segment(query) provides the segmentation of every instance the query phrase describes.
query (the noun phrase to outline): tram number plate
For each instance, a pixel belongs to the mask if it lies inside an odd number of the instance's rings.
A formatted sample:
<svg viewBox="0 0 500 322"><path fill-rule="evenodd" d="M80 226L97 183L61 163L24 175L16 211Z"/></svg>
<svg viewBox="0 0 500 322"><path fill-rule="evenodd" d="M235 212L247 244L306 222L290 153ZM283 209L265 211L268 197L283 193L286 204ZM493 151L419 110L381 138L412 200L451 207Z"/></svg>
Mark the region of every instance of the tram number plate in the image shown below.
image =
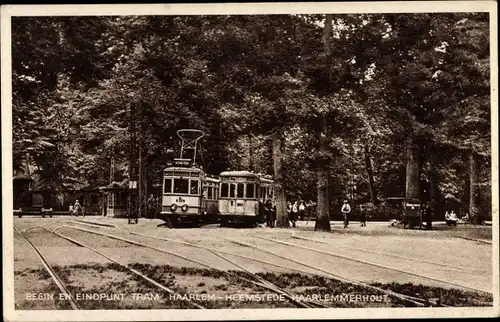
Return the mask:
<svg viewBox="0 0 500 322"><path fill-rule="evenodd" d="M186 200L181 197L180 197L176 199L176 202L179 203L184 203L185 201Z"/></svg>
<svg viewBox="0 0 500 322"><path fill-rule="evenodd" d="M239 202L238 201L237 206L242 206L245 204L243 202Z"/></svg>

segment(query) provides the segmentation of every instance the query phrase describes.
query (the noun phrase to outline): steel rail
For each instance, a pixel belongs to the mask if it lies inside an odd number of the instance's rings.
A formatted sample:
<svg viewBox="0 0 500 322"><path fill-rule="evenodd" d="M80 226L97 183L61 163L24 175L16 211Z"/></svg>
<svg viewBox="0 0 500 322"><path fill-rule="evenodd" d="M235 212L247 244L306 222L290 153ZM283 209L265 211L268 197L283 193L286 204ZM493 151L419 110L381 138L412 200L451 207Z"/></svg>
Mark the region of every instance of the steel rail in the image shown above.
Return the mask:
<svg viewBox="0 0 500 322"><path fill-rule="evenodd" d="M211 250L205 247L185 242L180 243L193 247L197 247L205 249L211 252L218 257L223 259L237 267L245 271L254 278L258 282L250 280L229 272L224 272L256 285L267 289L276 293L284 296L294 303L301 307L312 307L310 304L297 300L290 294L277 286L253 273L221 255L215 253ZM216 268L211 265L192 259L176 253L159 248L135 241L118 236L108 234L94 231L88 229L71 226L63 226L59 228L65 227L74 229L94 234L99 235L133 244L139 246L152 249L161 252L165 253L199 264L203 266L221 271L222 270ZM319 303L314 302L314 305L324 307ZM174 240L166 240L173 242L180 242ZM135 234L137 233L127 232L131 234ZM125 231L119 230L125 232Z"/></svg>
<svg viewBox="0 0 500 322"><path fill-rule="evenodd" d="M344 248L350 249L357 250L370 253L382 255L413 261L413 262L426 263L438 266L460 270L465 270L473 272L484 272L480 270L476 270L464 267L449 265L426 260L421 258L417 258L419 259L404 256L387 253L379 251L370 250L356 247L348 246L341 246ZM328 245L333 245L326 241L294 235L292 231L292 238L300 239L308 241L320 243Z"/></svg>
<svg viewBox="0 0 500 322"><path fill-rule="evenodd" d="M427 279L450 285L464 289L466 289L477 292L488 293L482 290L447 281L432 277L420 274L410 272L384 265L371 262L342 255L331 252L324 251L312 248L279 240L258 236L254 236L256 237L265 240L286 245L324 254L339 258L377 267L386 269L409 275L413 276Z"/></svg>
<svg viewBox="0 0 500 322"><path fill-rule="evenodd" d="M85 244L74 239L57 232L55 231L61 228L76 228L71 226L60 226L51 231L45 228L48 231L75 244L80 246L91 250L100 255L104 257L110 261L119 265L127 269L127 270L140 277L159 288L171 294L178 294L178 293L158 282L150 278L138 271L114 259L100 251L92 247ZM186 302L199 309L206 309L205 307L194 302L188 299L184 299Z"/></svg>
<svg viewBox="0 0 500 322"><path fill-rule="evenodd" d="M490 241L482 239L478 239L462 236L457 236L459 237L454 237L456 238L468 240L477 242L485 244L492 245L492 241Z"/></svg>
<svg viewBox="0 0 500 322"><path fill-rule="evenodd" d="M280 258L285 259L315 270L320 271L341 281L374 290L389 295L393 296L401 300L407 301L412 303L421 307L425 306L425 300L387 290L377 287L358 281L351 279L335 274L331 272L308 264L298 260L281 255L263 248L240 241L228 238L225 239L237 244L256 249L266 253L271 254ZM432 304L436 304L437 303L428 302Z"/></svg>
<svg viewBox="0 0 500 322"><path fill-rule="evenodd" d="M65 285L45 259L44 257L33 243L21 232L14 226L15 231L22 236L24 240L28 243L35 252L38 258L39 258L47 272L48 272L54 282L64 296L64 297L70 304L73 310L79 310L81 309L74 298ZM44 229L44 227L40 227ZM36 227L31 227L34 228Z"/></svg>

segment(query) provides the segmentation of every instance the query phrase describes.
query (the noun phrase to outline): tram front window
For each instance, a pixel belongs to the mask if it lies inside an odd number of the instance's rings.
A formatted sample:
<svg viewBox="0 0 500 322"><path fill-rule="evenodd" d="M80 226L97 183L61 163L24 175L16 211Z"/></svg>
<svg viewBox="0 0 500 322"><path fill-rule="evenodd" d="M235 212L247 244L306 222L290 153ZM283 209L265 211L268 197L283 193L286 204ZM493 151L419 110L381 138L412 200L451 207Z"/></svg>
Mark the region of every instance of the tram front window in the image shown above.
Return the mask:
<svg viewBox="0 0 500 322"><path fill-rule="evenodd" d="M255 191L255 185L253 183L249 183L247 184L246 193L246 197L249 198L254 198L255 196L254 189Z"/></svg>
<svg viewBox="0 0 500 322"><path fill-rule="evenodd" d="M229 197L233 198L235 197L236 189L236 185L234 184L230 184L230 192Z"/></svg>
<svg viewBox="0 0 500 322"><path fill-rule="evenodd" d="M210 199L213 199L213 187L208 187L208 197L206 198Z"/></svg>
<svg viewBox="0 0 500 322"><path fill-rule="evenodd" d="M222 183L221 188L221 197L228 197L229 193L228 195L228 184L226 183Z"/></svg>
<svg viewBox="0 0 500 322"><path fill-rule="evenodd" d="M190 194L196 195L197 193L198 195L198 181L196 180L189 180L191 181Z"/></svg>
<svg viewBox="0 0 500 322"><path fill-rule="evenodd" d="M170 178L164 180L164 193L171 193L172 191L172 179Z"/></svg>
<svg viewBox="0 0 500 322"><path fill-rule="evenodd" d="M186 179L174 179L174 193L188 194L189 190L189 181Z"/></svg>
<svg viewBox="0 0 500 322"><path fill-rule="evenodd" d="M242 183L238 183L237 186L237 198L243 198L244 196L244 184Z"/></svg>

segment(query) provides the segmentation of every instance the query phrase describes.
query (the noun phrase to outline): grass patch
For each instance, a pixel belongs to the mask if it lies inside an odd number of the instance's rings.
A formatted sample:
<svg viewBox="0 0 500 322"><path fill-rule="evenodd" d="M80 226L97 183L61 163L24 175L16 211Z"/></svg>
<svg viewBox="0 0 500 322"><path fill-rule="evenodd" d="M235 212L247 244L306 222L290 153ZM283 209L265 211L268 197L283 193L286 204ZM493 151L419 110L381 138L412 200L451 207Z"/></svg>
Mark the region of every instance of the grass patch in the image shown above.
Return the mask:
<svg viewBox="0 0 500 322"><path fill-rule="evenodd" d="M162 290L117 264L80 264L69 266L54 266L54 271L67 286L71 294L124 294L124 298L100 300L84 299L76 301L84 309L171 309L192 308L191 304L179 299L171 299L168 292ZM250 308L295 307L291 302L253 301L231 301L224 297L225 294L270 294L269 290L253 284L243 279L253 280L253 276L247 272L185 267L177 267L165 265L132 264L129 266L181 295L190 294L219 294L218 299L202 300L193 300L205 307L214 309L227 308ZM265 272L256 275L293 294L307 296L317 295L321 297L339 294L346 295L383 295L384 293L360 286L321 276L293 273L284 273L280 274ZM471 306L491 306L493 299L491 294L487 294L406 283L407 284L390 283L386 284L374 283L372 286L429 301L428 306L433 301L443 305L460 307ZM411 307L415 304L388 295L388 302L381 303L365 302L325 301L324 304L333 307ZM21 276L34 273L41 281L50 278L44 269L28 269L15 274ZM70 309L69 302L54 296L57 309ZM135 294L158 294L159 298L144 300L138 300L132 296ZM51 282L42 292L59 294L59 289Z"/></svg>

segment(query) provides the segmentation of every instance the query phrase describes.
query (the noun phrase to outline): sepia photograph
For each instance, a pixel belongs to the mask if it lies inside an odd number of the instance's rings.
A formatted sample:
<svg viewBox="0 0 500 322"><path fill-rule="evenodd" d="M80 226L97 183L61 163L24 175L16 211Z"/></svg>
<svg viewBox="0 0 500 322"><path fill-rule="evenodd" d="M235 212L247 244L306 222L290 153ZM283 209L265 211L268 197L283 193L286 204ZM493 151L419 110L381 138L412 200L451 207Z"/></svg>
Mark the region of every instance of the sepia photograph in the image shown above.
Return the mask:
<svg viewBox="0 0 500 322"><path fill-rule="evenodd" d="M496 3L487 1L398 3L350 3L250 4L67 6L2 6L2 187L4 310L9 321L82 320L176 320L257 319L498 316L498 138Z"/></svg>

